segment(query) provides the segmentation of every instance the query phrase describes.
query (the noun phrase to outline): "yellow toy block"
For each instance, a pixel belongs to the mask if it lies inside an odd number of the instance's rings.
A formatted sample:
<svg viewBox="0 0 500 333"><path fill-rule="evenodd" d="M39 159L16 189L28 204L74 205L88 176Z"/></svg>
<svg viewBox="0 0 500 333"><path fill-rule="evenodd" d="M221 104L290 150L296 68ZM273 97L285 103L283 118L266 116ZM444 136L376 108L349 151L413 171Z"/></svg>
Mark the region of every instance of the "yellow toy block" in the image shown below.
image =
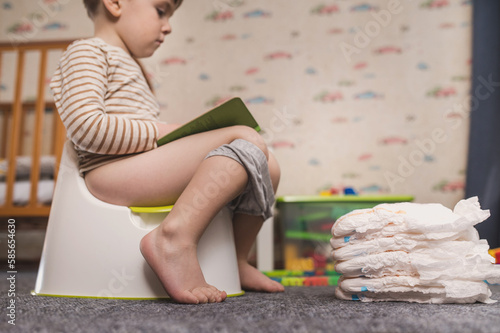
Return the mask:
<svg viewBox="0 0 500 333"><path fill-rule="evenodd" d="M303 286L305 278L301 277L283 277L281 281L282 285L285 286Z"/></svg>

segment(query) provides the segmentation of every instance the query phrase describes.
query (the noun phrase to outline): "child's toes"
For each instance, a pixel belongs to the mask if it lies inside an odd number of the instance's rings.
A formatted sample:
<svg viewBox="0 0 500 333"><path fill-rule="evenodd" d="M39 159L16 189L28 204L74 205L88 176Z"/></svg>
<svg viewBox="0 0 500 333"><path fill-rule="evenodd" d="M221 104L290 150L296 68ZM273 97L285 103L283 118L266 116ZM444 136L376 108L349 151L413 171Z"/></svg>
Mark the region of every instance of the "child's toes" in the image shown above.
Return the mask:
<svg viewBox="0 0 500 333"><path fill-rule="evenodd" d="M227 295L224 291L221 291L214 287L214 286L210 286L206 288L206 294L208 298L209 296L209 302L213 303L214 302L220 302L224 301Z"/></svg>
<svg viewBox="0 0 500 333"><path fill-rule="evenodd" d="M280 283L276 281L271 281L273 282L272 287L271 287L274 292L283 292L284 290L284 286Z"/></svg>
<svg viewBox="0 0 500 333"><path fill-rule="evenodd" d="M212 290L209 288L200 288L199 290L206 298L208 303L214 303L216 299L216 293Z"/></svg>
<svg viewBox="0 0 500 333"><path fill-rule="evenodd" d="M221 302L225 300L227 296L228 295L224 292L226 291L219 292L221 291L219 291L216 296L217 296L216 298L216 302Z"/></svg>
<svg viewBox="0 0 500 333"><path fill-rule="evenodd" d="M192 294L198 299L199 303L207 303L209 302L209 298L207 296L203 291L198 288L197 288L192 291Z"/></svg>

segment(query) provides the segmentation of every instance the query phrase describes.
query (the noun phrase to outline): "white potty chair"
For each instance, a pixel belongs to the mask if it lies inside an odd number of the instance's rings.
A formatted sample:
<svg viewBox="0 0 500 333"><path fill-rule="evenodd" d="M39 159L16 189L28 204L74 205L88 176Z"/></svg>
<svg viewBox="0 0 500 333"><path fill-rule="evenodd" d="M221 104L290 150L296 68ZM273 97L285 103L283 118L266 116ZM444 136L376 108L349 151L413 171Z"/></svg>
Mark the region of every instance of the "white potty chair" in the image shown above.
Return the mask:
<svg viewBox="0 0 500 333"><path fill-rule="evenodd" d="M161 222L171 207L130 208L108 204L99 200L90 194L83 179L79 174L76 154L69 140L64 148L45 239L34 295L53 296L121 298L134 299L167 298L168 295L153 272L140 253L139 244L142 237ZM224 208L208 226L198 245L198 259L206 281L220 290L224 290L230 296L237 296L242 294L238 271L230 211Z"/></svg>

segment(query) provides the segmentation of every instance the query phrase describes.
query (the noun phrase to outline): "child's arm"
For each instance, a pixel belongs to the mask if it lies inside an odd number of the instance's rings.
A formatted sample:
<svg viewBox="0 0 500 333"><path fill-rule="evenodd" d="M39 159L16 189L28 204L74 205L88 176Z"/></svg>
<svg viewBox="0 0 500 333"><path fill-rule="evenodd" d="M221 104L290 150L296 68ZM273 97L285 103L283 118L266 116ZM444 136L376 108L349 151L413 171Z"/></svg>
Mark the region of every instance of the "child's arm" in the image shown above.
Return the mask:
<svg viewBox="0 0 500 333"><path fill-rule="evenodd" d="M104 154L128 154L150 150L156 147L156 141L159 136L157 124L157 109L154 109L154 99L149 103L152 107L137 102L134 95L137 91L128 92L126 87L121 91L109 91L108 72L110 68L109 60L101 49L91 43L83 41L70 46L61 60L59 67L51 83L55 101L62 120L66 128L69 137L78 149L93 153ZM106 105L116 104L112 112L106 109L105 98L111 98ZM122 62L119 66L134 68L135 63L129 63ZM143 110L136 112L141 108L151 108L150 112ZM148 89L144 79L144 89Z"/></svg>
<svg viewBox="0 0 500 333"><path fill-rule="evenodd" d="M176 129L180 127L182 125L176 124L171 124L161 123L157 123L158 131L158 137L160 138L166 135Z"/></svg>

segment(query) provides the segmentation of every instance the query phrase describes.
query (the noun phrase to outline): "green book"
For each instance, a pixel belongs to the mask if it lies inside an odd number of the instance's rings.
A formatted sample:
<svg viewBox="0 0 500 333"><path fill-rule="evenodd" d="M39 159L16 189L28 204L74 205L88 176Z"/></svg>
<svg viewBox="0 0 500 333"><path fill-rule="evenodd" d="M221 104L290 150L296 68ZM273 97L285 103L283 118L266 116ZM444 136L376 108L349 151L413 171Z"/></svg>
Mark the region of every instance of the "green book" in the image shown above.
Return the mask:
<svg viewBox="0 0 500 333"><path fill-rule="evenodd" d="M240 98L233 98L185 124L177 129L164 136L157 141L158 146L160 146L181 138L187 136L203 132L235 125L245 125L253 128L257 131L260 131L260 127L248 109Z"/></svg>

